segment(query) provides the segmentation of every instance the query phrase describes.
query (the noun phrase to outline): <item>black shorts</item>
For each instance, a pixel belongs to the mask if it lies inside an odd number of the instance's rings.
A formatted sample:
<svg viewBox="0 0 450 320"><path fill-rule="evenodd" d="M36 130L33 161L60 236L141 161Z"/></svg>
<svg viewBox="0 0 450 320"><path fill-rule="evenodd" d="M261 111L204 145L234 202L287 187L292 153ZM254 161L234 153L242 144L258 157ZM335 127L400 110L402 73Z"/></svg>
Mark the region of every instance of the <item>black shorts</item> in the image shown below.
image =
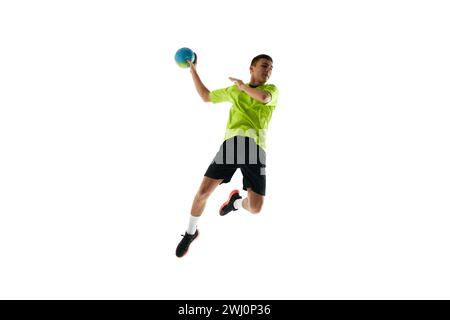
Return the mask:
<svg viewBox="0 0 450 320"><path fill-rule="evenodd" d="M223 142L218 152L204 175L204 176L215 179L223 179L222 183L228 183L238 168L241 170L243 177L243 189L246 190L249 186L255 192L261 195L265 195L266 183L266 175L265 171L266 167L266 156L265 151L256 144L254 139L241 136L236 136Z"/></svg>

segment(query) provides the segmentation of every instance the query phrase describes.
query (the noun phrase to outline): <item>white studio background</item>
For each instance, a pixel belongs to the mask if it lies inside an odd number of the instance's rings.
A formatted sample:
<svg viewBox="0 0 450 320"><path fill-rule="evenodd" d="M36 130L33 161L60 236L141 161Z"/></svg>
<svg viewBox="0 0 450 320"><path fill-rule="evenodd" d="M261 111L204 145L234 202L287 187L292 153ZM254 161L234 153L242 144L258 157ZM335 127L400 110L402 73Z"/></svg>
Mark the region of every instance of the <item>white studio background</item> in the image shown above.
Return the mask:
<svg viewBox="0 0 450 320"><path fill-rule="evenodd" d="M450 121L450 9L447 1L231 1L224 3L205 1L2 1L0 5L0 298L7 299L445 299L450 298L449 255ZM206 169L221 144L230 105L203 103L196 93L188 70L178 68L173 59L176 50L187 45L199 55L198 71L209 90L230 86L229 75L249 81L248 67L252 57L265 52L275 59L271 83L278 85L281 97L270 126L268 144L267 195L262 214L254 216L244 210L219 218L218 209L233 188L242 188L240 173L213 194L199 223L201 234L184 259L175 258L175 248L185 230L193 198Z"/></svg>

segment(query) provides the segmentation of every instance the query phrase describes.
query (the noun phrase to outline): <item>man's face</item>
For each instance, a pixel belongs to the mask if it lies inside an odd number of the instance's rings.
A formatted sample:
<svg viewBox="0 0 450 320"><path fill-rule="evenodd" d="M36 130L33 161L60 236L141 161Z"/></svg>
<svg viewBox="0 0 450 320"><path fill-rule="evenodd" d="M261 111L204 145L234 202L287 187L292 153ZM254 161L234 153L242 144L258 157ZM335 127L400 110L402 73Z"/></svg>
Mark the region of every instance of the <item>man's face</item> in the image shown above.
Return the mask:
<svg viewBox="0 0 450 320"><path fill-rule="evenodd" d="M255 66L251 66L250 68L250 72L255 81L262 83L263 83L267 82L271 75L273 66L271 61L267 59L260 59L256 64Z"/></svg>

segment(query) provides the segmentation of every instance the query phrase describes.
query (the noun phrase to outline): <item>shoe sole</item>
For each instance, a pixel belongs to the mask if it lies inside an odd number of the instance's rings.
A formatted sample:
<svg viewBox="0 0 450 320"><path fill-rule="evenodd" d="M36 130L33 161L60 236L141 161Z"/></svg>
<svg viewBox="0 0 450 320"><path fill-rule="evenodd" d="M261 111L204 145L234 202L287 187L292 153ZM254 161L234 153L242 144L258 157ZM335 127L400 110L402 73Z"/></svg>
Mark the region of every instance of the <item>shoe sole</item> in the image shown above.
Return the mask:
<svg viewBox="0 0 450 320"><path fill-rule="evenodd" d="M192 241L187 250L183 255L179 257L177 255L177 258L181 258L185 256L188 252L191 245L199 236L200 233L198 231L197 235Z"/></svg>
<svg viewBox="0 0 450 320"><path fill-rule="evenodd" d="M220 215L223 216L221 213L222 209L229 203L231 199L234 194L239 193L239 190L233 190L230 194L228 200L220 207L219 212Z"/></svg>

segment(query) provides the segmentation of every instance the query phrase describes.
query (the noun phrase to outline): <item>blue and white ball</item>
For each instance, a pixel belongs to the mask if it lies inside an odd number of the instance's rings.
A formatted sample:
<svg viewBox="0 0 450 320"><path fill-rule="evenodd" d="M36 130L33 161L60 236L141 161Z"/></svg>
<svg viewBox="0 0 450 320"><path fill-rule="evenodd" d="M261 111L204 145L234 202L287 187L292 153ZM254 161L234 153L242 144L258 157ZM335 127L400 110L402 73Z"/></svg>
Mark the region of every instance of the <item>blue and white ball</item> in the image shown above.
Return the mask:
<svg viewBox="0 0 450 320"><path fill-rule="evenodd" d="M194 64L195 60L195 53L189 48L185 47L178 49L175 55L175 60L178 65L182 68L189 68L190 64L186 61L191 60Z"/></svg>

